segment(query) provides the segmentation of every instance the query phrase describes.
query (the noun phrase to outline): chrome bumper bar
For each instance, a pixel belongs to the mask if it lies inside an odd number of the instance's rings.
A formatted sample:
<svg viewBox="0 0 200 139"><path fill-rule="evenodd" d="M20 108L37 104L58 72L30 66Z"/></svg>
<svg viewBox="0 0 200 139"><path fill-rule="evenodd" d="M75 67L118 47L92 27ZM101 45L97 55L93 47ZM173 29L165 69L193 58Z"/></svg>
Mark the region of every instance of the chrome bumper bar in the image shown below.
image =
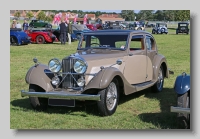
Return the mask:
<svg viewBox="0 0 200 139"><path fill-rule="evenodd" d="M190 114L190 108L186 108L178 107L171 106L170 111L172 112L181 113L185 113Z"/></svg>
<svg viewBox="0 0 200 139"><path fill-rule="evenodd" d="M21 95L22 97L29 96L34 97L49 98L65 99L67 99L71 100L69 99L82 100L91 100L100 101L100 95L96 95L84 94L69 94L65 93L53 92L31 92L23 90L21 90Z"/></svg>

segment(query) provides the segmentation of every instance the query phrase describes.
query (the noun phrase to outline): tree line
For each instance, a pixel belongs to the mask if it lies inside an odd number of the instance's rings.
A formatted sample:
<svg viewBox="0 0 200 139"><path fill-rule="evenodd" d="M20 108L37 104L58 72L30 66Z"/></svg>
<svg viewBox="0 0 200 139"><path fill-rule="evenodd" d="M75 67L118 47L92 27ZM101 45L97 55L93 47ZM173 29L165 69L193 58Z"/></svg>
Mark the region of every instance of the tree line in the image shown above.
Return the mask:
<svg viewBox="0 0 200 139"><path fill-rule="evenodd" d="M152 21L185 21L190 20L190 10L141 10L137 13L134 12L134 10L121 10L121 13L116 13L114 12L110 13L98 11L90 12L92 11L87 11L83 12L82 10L43 10L37 15L37 19L47 21L52 21L54 17L54 15L60 12L69 12L78 14L78 17L83 18L85 14L95 14L96 18L97 17L103 14L120 14L118 15L126 20L124 21L133 21L137 20ZM27 18L32 19L30 18L34 17L33 12L37 12L39 10L32 10L32 12L30 12L30 11L26 13ZM16 17L20 17L20 11L16 12L14 16ZM51 12L50 16L46 16L45 12Z"/></svg>

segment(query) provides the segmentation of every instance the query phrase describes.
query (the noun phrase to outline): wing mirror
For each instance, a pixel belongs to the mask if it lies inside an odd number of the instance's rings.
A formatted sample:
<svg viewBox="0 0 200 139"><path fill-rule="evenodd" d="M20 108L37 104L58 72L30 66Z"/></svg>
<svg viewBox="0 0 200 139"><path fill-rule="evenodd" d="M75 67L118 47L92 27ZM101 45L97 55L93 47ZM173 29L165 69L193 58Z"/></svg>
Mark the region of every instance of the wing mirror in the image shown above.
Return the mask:
<svg viewBox="0 0 200 139"><path fill-rule="evenodd" d="M121 65L122 64L122 60L120 59L119 58L116 62L117 65Z"/></svg>

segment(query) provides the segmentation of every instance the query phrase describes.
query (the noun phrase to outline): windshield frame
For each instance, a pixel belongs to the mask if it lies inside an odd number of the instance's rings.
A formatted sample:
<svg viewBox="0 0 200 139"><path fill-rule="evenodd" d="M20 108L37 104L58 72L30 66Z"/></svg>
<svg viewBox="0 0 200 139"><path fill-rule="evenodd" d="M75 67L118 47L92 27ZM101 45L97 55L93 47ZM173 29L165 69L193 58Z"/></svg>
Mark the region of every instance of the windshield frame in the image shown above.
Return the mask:
<svg viewBox="0 0 200 139"><path fill-rule="evenodd" d="M87 49L102 49L103 50L103 49L110 49L110 50L120 50L120 51L125 51L127 49L128 46L128 43L129 43L130 33L129 32L116 32L116 34L114 34L114 32L106 32L106 35L105 35L105 32L97 33L97 34L94 34L94 33L89 33L87 32L87 33L82 33L80 39L78 40L80 42L78 44L77 50L87 50ZM93 35L95 36L95 35L105 35L106 36L106 35L127 35L126 43L124 48L114 48L114 47L85 47L85 48L81 48L80 46L81 46L82 42L83 42L83 39L81 39L81 38L83 38L84 35L89 35L92 36Z"/></svg>

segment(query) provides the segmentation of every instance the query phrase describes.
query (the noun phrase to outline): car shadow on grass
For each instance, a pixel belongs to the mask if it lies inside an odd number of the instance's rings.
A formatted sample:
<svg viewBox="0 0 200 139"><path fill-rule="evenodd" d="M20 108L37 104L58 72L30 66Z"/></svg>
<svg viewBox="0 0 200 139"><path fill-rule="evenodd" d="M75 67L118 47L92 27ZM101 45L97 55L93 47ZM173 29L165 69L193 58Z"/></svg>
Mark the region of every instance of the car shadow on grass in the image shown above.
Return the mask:
<svg viewBox="0 0 200 139"><path fill-rule="evenodd" d="M145 96L146 97L150 99L155 99L159 100L160 108L160 112L158 113L143 113L138 115L141 120L145 122L153 124L157 127L161 128L162 129L178 129L177 126L176 120L177 114L169 111L171 106L176 106L176 94L173 89L174 88L163 88L163 91L159 93L146 93Z"/></svg>
<svg viewBox="0 0 200 139"><path fill-rule="evenodd" d="M96 116L100 116L99 115L96 104L92 103L91 105L88 105L88 103L80 103L78 107L73 107L57 106L47 106L49 107L45 110L34 110L31 105L29 99L30 98L21 98L23 99L18 99L11 101L11 109L14 110L19 110L20 107L21 111L28 112L29 111L41 112L51 114L64 114L77 115L85 117L87 117L87 114ZM82 104L82 107L81 105Z"/></svg>

